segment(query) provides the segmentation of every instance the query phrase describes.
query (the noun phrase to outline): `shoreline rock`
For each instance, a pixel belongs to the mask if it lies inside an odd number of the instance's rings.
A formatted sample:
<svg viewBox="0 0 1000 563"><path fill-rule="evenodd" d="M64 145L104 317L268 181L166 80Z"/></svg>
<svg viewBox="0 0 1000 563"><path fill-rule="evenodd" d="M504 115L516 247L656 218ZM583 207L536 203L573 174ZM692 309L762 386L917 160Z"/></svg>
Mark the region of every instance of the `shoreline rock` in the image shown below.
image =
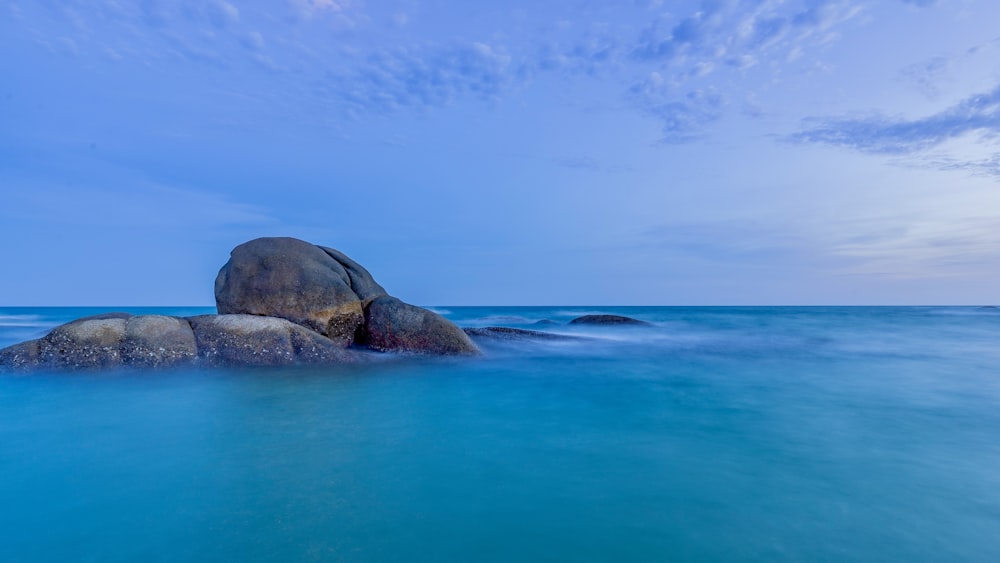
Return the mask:
<svg viewBox="0 0 1000 563"><path fill-rule="evenodd" d="M190 318L112 313L78 319L55 328L45 336L0 350L0 368L21 370L35 368L72 369L131 367L161 367L193 364L239 366L354 363L365 356L354 345L362 345L373 351L445 355L477 355L481 351L463 330L437 313L404 302L389 295L364 267L335 249L287 237L254 239L235 247L214 280L218 315L203 315Z"/></svg>
<svg viewBox="0 0 1000 563"><path fill-rule="evenodd" d="M476 355L481 352L465 332L456 325L435 312L405 303L394 297L384 296L374 299L365 309L365 322L360 337L360 343L381 352L402 352L449 355Z"/></svg>

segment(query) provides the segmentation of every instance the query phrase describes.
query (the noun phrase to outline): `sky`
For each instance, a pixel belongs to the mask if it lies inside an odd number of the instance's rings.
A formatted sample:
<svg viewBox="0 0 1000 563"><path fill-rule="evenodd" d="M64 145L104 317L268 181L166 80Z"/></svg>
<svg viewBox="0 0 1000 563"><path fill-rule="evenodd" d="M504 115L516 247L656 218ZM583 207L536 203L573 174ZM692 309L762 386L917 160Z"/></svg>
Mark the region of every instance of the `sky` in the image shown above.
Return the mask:
<svg viewBox="0 0 1000 563"><path fill-rule="evenodd" d="M316 0L0 0L0 306L213 305L213 280L234 246L260 236L291 236L339 249L364 265L391 294L420 305L777 305L1000 304L1000 3L989 0L818 0L592 1Z"/></svg>

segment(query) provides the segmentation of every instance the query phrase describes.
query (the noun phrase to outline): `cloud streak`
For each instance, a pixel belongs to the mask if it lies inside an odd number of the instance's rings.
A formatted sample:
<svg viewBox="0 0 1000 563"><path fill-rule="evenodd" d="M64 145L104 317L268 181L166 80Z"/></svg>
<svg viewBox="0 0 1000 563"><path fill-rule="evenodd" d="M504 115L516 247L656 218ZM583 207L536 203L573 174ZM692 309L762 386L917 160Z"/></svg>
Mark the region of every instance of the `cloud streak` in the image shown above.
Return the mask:
<svg viewBox="0 0 1000 563"><path fill-rule="evenodd" d="M863 152L879 154L904 154L924 150L967 134L979 135L980 139L994 139L1000 131L1000 84L994 90L972 96L942 111L922 118L910 119L880 115L852 118L814 118L808 121L805 128L790 136L789 140L799 143L816 143L849 148Z"/></svg>
<svg viewBox="0 0 1000 563"><path fill-rule="evenodd" d="M632 101L642 112L661 120L663 133L662 142L672 144L689 142L704 137L707 127L722 116L726 105L716 86L723 80L742 82L748 69L763 67L762 62L794 60L813 42L828 41L834 28L854 18L860 11L853 3L840 0L822 0L810 3L737 1L731 2L704 1L696 12L679 19L669 14L659 18L642 31L628 53L630 60L641 65L656 65L657 69L632 85L629 92Z"/></svg>
<svg viewBox="0 0 1000 563"><path fill-rule="evenodd" d="M642 111L659 119L662 124L662 133L661 142L671 144L688 142L703 137L707 126L718 119L722 114L724 103L723 97L713 90L696 90L679 97L673 97L671 89L666 86L662 77L654 72L645 80L633 86L630 93L636 106Z"/></svg>

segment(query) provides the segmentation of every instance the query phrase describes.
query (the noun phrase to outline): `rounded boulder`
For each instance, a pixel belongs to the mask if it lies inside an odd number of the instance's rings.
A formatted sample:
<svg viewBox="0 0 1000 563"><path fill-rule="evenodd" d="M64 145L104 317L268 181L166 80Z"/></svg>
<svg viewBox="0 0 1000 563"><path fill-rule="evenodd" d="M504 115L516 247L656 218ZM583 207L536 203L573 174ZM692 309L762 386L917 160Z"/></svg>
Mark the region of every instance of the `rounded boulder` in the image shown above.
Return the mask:
<svg viewBox="0 0 1000 563"><path fill-rule="evenodd" d="M230 259L220 270L215 283L215 294L218 312L222 314L247 314L283 318L319 333L344 346L351 344L358 329L364 321L364 301L386 294L365 269L333 249L325 249L301 240L287 237L259 238L237 246L232 252Z"/></svg>

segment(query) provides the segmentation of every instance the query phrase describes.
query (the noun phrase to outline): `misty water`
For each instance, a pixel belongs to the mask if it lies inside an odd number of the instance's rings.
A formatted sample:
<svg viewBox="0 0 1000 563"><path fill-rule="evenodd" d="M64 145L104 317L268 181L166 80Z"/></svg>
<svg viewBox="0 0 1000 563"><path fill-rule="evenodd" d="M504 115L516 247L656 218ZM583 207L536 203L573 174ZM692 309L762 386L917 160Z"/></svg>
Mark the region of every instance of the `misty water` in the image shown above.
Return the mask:
<svg viewBox="0 0 1000 563"><path fill-rule="evenodd" d="M455 359L382 355L369 364L336 367L0 374L0 561L617 561L998 561L1000 553L1000 310L969 307L636 307L445 307L435 309L464 327L509 326L574 335L580 339L483 343L483 357ZM43 334L58 323L109 309L0 308L0 347ZM619 313L650 321L649 327L576 327L565 322L586 313ZM193 316L213 309L157 308L129 311Z"/></svg>

